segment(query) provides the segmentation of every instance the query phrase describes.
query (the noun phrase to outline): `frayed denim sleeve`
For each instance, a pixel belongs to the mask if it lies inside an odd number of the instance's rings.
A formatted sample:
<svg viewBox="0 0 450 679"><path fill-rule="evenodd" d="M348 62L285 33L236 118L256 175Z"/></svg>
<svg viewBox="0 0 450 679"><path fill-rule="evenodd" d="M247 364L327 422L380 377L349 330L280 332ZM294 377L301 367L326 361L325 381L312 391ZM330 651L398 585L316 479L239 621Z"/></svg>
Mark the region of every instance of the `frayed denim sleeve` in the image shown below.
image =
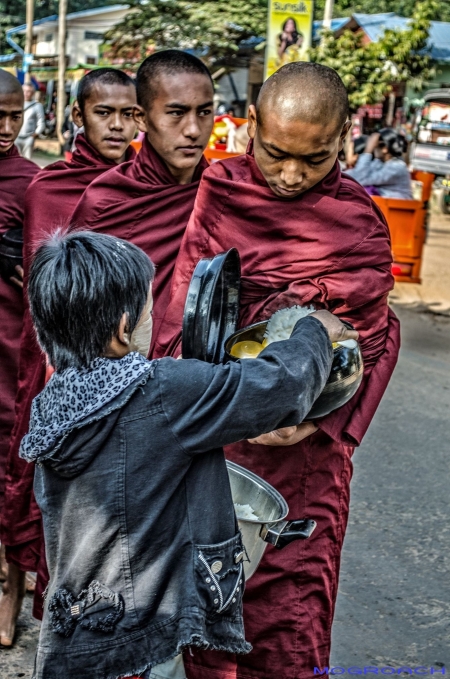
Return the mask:
<svg viewBox="0 0 450 679"><path fill-rule="evenodd" d="M309 317L298 322L290 339L269 345L257 359L248 359L223 365L214 365L194 360L183 360L163 359L159 366L159 374L162 404L170 429L186 452L190 454L200 453L244 439L255 437L280 427L300 424L325 386L331 367L333 352L327 333L321 323L317 319Z"/></svg>

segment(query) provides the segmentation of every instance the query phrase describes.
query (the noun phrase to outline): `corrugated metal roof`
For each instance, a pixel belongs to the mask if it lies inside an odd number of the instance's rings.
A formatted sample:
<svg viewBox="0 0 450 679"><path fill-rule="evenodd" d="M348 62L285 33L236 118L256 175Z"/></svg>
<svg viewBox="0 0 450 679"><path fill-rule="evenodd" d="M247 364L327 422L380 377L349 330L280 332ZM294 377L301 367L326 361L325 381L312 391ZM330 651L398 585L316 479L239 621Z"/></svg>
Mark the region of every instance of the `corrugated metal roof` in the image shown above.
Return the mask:
<svg viewBox="0 0 450 679"><path fill-rule="evenodd" d="M71 20L75 19L104 14L113 11L128 9L130 5L122 4L113 5L97 8L75 12L67 14L66 20L70 22ZM56 14L34 21L32 26L38 26L47 23L58 22L58 15ZM26 31L26 24L7 30L9 34L15 34Z"/></svg>
<svg viewBox="0 0 450 679"><path fill-rule="evenodd" d="M343 27L347 23L350 21L351 17L345 17L343 18L338 18L332 19L331 25L331 29L333 32L337 31ZM323 21L313 21L313 32L312 36L313 40L318 40L320 37L320 30L322 29Z"/></svg>

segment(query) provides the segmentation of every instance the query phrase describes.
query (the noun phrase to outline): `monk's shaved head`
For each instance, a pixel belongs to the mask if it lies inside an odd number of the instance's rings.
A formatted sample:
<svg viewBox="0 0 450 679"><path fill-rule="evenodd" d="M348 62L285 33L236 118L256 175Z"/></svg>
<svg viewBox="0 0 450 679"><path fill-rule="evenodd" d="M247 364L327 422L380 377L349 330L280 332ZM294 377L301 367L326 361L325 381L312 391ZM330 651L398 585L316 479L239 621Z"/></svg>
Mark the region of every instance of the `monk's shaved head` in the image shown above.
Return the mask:
<svg viewBox="0 0 450 679"><path fill-rule="evenodd" d="M308 123L315 123L322 122L327 125L331 120L336 120L336 127L340 129L347 119L349 111L348 96L344 85L337 72L330 68L317 63L295 62L283 66L265 82L259 94L256 107L258 121L260 124L268 110L276 111L278 116L287 121L301 120Z"/></svg>
<svg viewBox="0 0 450 679"><path fill-rule="evenodd" d="M22 87L20 83L17 78L8 72L0 68L0 95L19 95L23 102L23 94Z"/></svg>
<svg viewBox="0 0 450 679"><path fill-rule="evenodd" d="M150 109L151 106L158 93L158 85L165 75L178 75L182 73L196 74L205 76L210 82L213 88L212 79L209 70L201 60L194 56L180 50L163 50L152 55L143 61L137 73L137 80L136 80L138 103L145 109Z"/></svg>

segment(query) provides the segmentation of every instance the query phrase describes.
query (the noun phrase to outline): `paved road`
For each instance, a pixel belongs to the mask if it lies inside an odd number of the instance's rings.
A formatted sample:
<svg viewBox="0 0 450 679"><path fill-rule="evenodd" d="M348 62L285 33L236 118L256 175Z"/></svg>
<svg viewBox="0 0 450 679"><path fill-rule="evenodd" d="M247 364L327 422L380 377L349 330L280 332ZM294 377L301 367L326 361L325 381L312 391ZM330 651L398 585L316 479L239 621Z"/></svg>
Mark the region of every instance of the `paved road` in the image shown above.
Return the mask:
<svg viewBox="0 0 450 679"><path fill-rule="evenodd" d="M332 665L341 667L358 666L434 666L436 671L443 664L450 668L450 537L449 514L450 457L449 431L450 395L450 319L398 309L402 323L403 347L396 372L365 441L354 457L355 470L352 485L351 517L345 542L338 601L333 632Z"/></svg>

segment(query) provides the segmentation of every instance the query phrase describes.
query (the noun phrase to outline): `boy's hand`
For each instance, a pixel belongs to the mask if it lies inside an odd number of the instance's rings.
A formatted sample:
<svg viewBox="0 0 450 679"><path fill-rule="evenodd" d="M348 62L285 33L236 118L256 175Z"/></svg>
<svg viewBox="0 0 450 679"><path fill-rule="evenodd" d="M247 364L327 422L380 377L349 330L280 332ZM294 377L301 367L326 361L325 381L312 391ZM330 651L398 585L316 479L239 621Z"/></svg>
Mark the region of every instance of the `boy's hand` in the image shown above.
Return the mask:
<svg viewBox="0 0 450 679"><path fill-rule="evenodd" d="M299 442L317 431L318 427L312 422L308 422L295 426L283 428L262 435L254 439L249 439L249 443L272 446L290 446Z"/></svg>
<svg viewBox="0 0 450 679"><path fill-rule="evenodd" d="M352 339L357 340L359 335L357 331L348 328L336 316L325 310L320 310L310 314L322 323L327 331L331 342L333 343Z"/></svg>

